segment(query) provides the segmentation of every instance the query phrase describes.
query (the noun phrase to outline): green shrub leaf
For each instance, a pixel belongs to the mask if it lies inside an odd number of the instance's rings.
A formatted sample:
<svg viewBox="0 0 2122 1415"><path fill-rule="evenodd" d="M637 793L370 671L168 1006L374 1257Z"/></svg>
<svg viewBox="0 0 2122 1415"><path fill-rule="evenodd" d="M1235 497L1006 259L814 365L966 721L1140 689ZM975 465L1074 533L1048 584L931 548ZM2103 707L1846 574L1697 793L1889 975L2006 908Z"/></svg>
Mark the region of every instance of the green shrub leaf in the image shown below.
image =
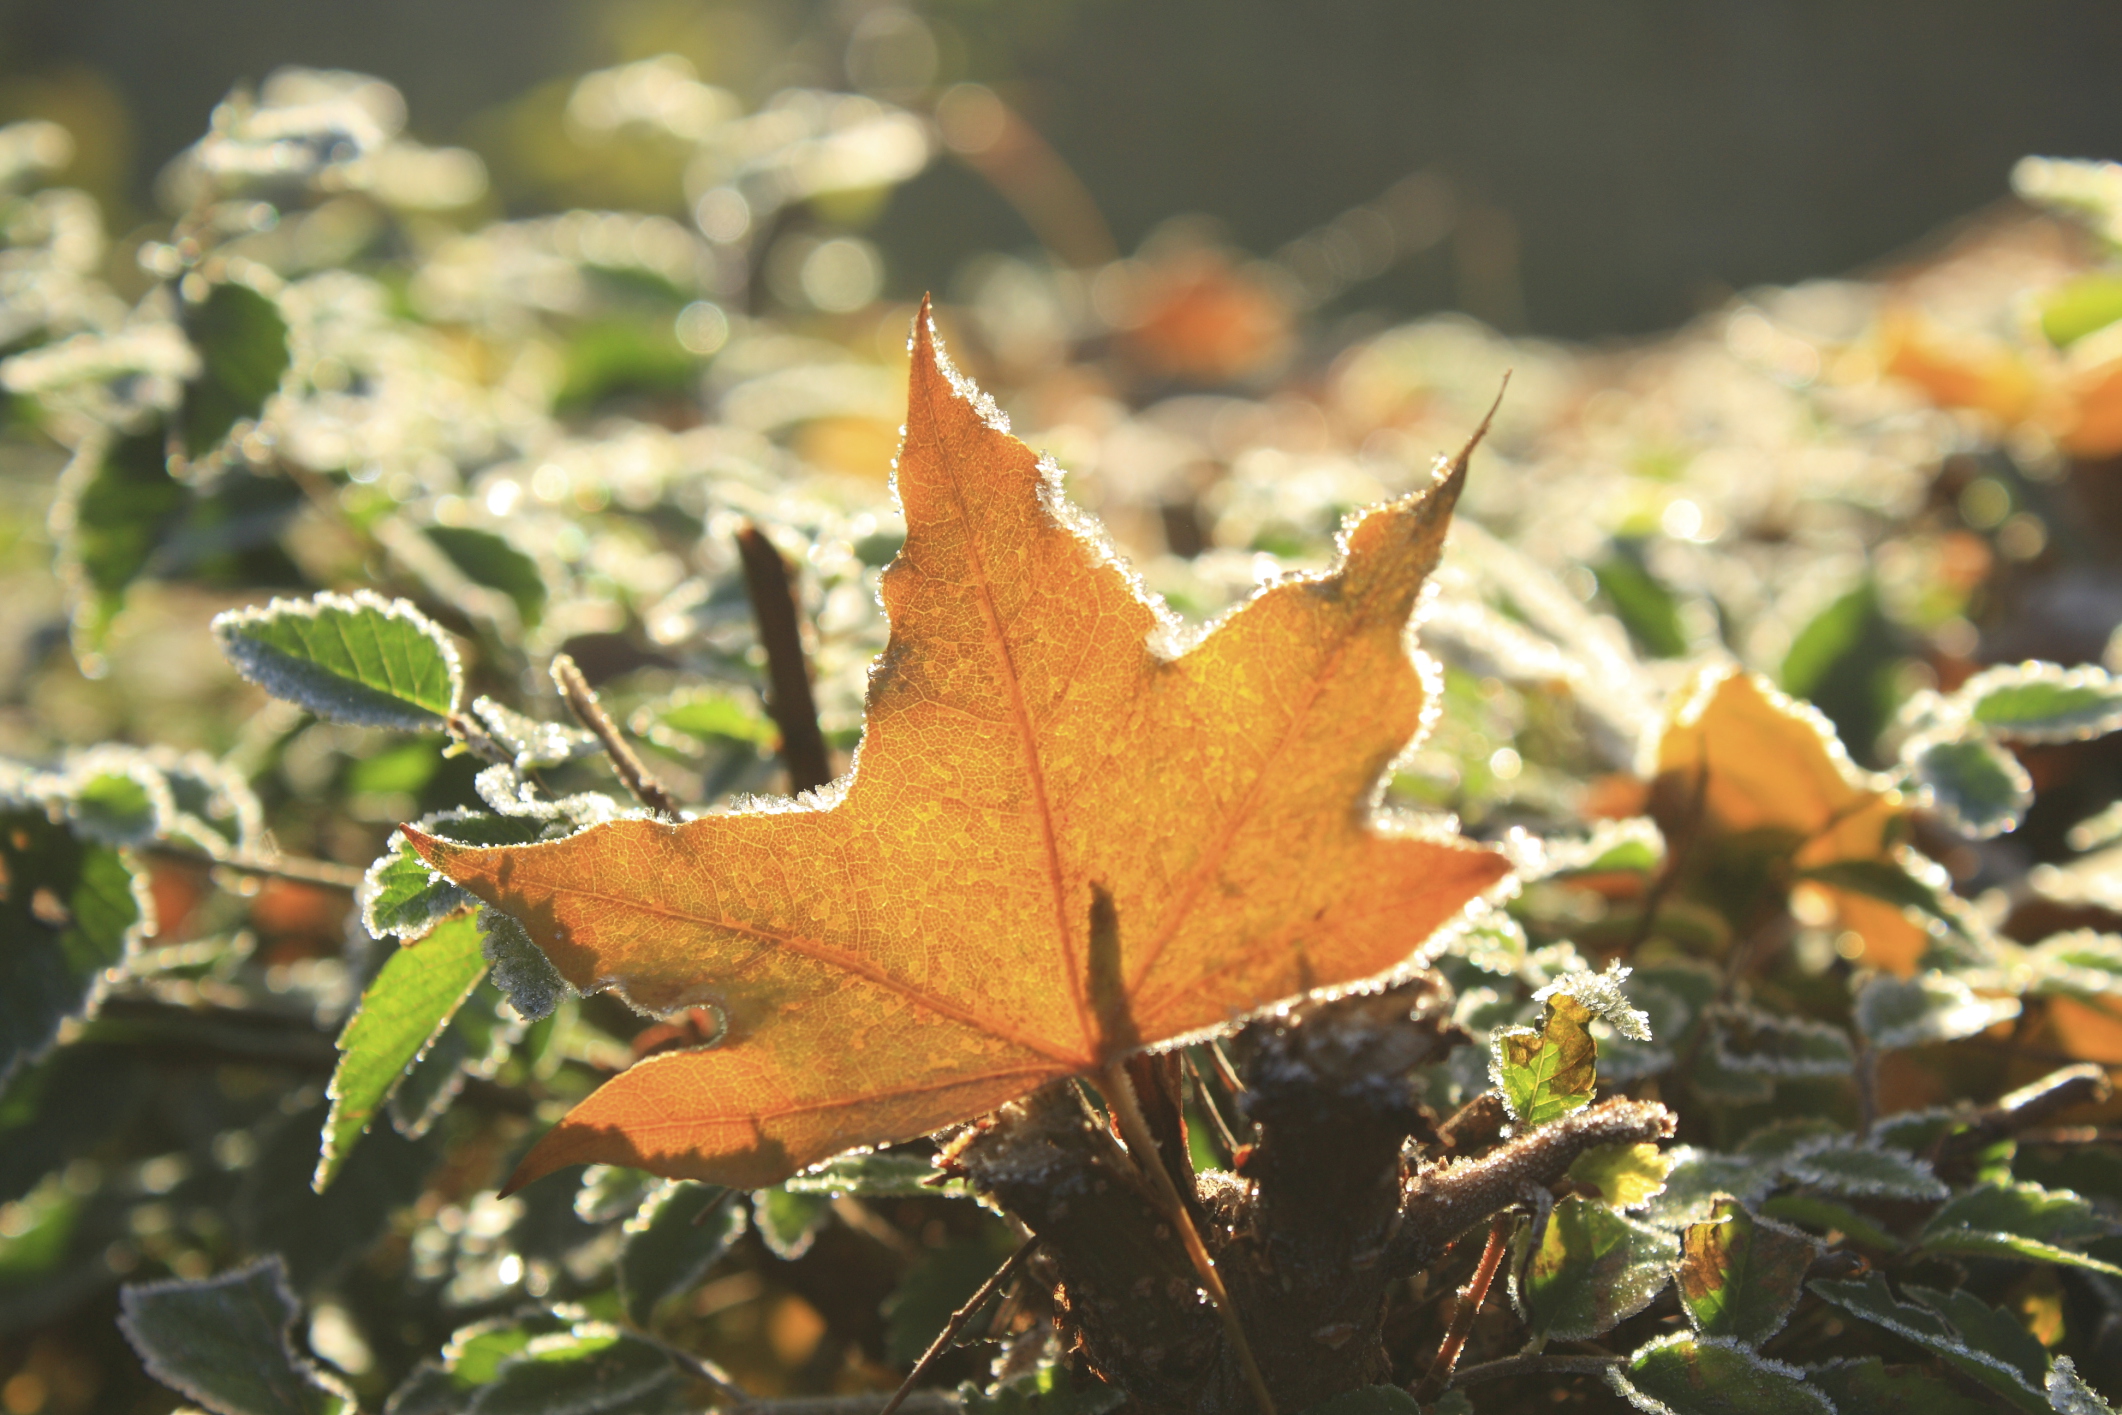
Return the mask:
<svg viewBox="0 0 2122 1415"><path fill-rule="evenodd" d="M1819 1147L1805 1147L1783 1163L1784 1172L1804 1183L1851 1197L1927 1200L1944 1199L1949 1192L1924 1161L1897 1150L1872 1147L1846 1140Z"/></svg>
<svg viewBox="0 0 2122 1415"><path fill-rule="evenodd" d="M2122 728L2122 683L2104 668L2088 665L2066 669L2052 663L2031 662L1989 669L1970 679L1948 700L1972 721L2003 740L2031 743L2048 743L2084 740Z"/></svg>
<svg viewBox="0 0 2122 1415"><path fill-rule="evenodd" d="M169 474L165 432L159 422L131 435L97 432L82 441L62 478L51 516L51 534L61 549L61 570L73 590L76 643L93 654L103 646L110 626L122 608L128 587L149 569L162 542L181 517L191 494Z"/></svg>
<svg viewBox="0 0 2122 1415"><path fill-rule="evenodd" d="M467 527L427 526L426 533L463 575L474 583L500 592L513 602L524 625L535 626L541 617L549 591L537 561L495 532Z"/></svg>
<svg viewBox="0 0 2122 1415"><path fill-rule="evenodd" d="M388 601L367 590L348 596L325 592L308 601L274 599L267 608L232 611L216 616L212 626L223 651L243 676L275 695L331 721L411 731L441 730L461 693L461 671L454 646L432 622L404 600Z"/></svg>
<svg viewBox="0 0 2122 1415"><path fill-rule="evenodd" d="M1878 1356L1861 1359L1839 1361L1808 1371L1808 1381L1825 1391L1844 1415L1988 1415L1995 1407L1973 1399L1951 1385L1919 1369L1905 1366L1888 1367Z"/></svg>
<svg viewBox="0 0 2122 1415"><path fill-rule="evenodd" d="M1710 1220L1689 1226L1682 1235L1682 1256L1676 1279L1683 1308L1695 1330L1706 1336L1731 1338L1755 1347L1779 1330L1800 1296L1806 1271L1824 1247L1809 1235L1757 1217L1736 1200L1722 1200L1716 1205Z"/></svg>
<svg viewBox="0 0 2122 1415"><path fill-rule="evenodd" d="M480 934L472 915L465 912L435 928L417 945L398 949L383 966L338 1039L340 1057L328 1090L331 1105L313 1185L320 1193L340 1171L355 1144L414 1064L432 1045L487 972Z"/></svg>
<svg viewBox="0 0 2122 1415"><path fill-rule="evenodd" d="M2047 1378L2046 1390L2053 1408L2060 1415L2116 1415L2114 1407L2088 1385L2077 1373L2073 1362L2069 1356L2058 1356Z"/></svg>
<svg viewBox="0 0 2122 1415"><path fill-rule="evenodd" d="M466 1415L674 1415L685 1381L668 1354L660 1346L604 1323L584 1321L565 1331L534 1336L513 1354L502 1359L494 1375L463 1408Z"/></svg>
<svg viewBox="0 0 2122 1415"><path fill-rule="evenodd" d="M353 1409L352 1395L296 1353L290 1337L299 1312L278 1257L269 1257L246 1267L211 1279L130 1285L122 1290L120 1326L151 1375L217 1415L327 1415Z"/></svg>
<svg viewBox="0 0 2122 1415"><path fill-rule="evenodd" d="M1515 1119L1525 1126L1536 1126L1585 1106L1591 1099L1596 1085L1596 1046L1588 1028L1594 1014L1568 993L1559 993L1548 1000L1546 1019L1541 1029L1517 1028L1499 1029L1492 1038L1491 1076Z"/></svg>
<svg viewBox="0 0 2122 1415"><path fill-rule="evenodd" d="M1615 1390L1639 1409L1657 1415L1837 1415L1837 1408L1820 1391L1806 1384L1803 1370L1760 1356L1741 1343L1718 1337L1676 1333L1639 1347L1625 1366L1610 1371L1608 1379Z"/></svg>
<svg viewBox="0 0 2122 1415"><path fill-rule="evenodd" d="M1935 1354L2027 1415L2050 1415L2050 1407L2040 1390L2048 1360L2039 1343L2009 1314L1995 1312L1972 1297L1950 1305L1922 1288L1907 1288L1923 1305L1895 1299L1883 1275L1875 1272L1860 1280L1813 1280L1808 1290L1852 1315L1883 1328Z"/></svg>
<svg viewBox="0 0 2122 1415"><path fill-rule="evenodd" d="M947 1179L927 1155L889 1152L845 1156L824 1162L783 1182L790 1193L861 1197L956 1197L969 1193L962 1180Z"/></svg>
<svg viewBox="0 0 2122 1415"><path fill-rule="evenodd" d="M1906 980L1880 974L1868 980L1858 991L1851 1010L1856 1027L1876 1050L1891 1050L1949 1041L1977 1034L1992 1025L2016 1017L2021 1009L2015 999L1978 997L1961 979L1933 970Z"/></svg>
<svg viewBox="0 0 2122 1415"><path fill-rule="evenodd" d="M783 1186L757 1192L753 1196L753 1224L760 1237L775 1255L785 1260L797 1259L808 1251L820 1230L831 1217L832 1200L828 1195L812 1192L792 1192Z"/></svg>
<svg viewBox="0 0 2122 1415"><path fill-rule="evenodd" d="M273 300L246 285L231 282L216 284L204 300L185 307L183 328L200 357L200 373L185 386L180 424L187 453L196 459L214 450L240 420L256 419L290 365L287 324Z"/></svg>
<svg viewBox="0 0 2122 1415"><path fill-rule="evenodd" d="M625 1237L617 1265L618 1290L627 1316L638 1325L644 1324L659 1301L690 1288L699 1281L709 1267L745 1230L747 1205L730 1201L730 1192L719 1186L686 1181L666 1181L655 1188L625 1226Z"/></svg>
<svg viewBox="0 0 2122 1415"><path fill-rule="evenodd" d="M1512 1292L1520 1312L1537 1335L1566 1340L1585 1340L1605 1332L1646 1306L1665 1286L1681 1253L1677 1237L1637 1222L1600 1204L1572 1196L1556 1204L1537 1252L1525 1261L1532 1225L1522 1228L1513 1247Z"/></svg>
<svg viewBox="0 0 2122 1415"><path fill-rule="evenodd" d="M1979 730L1950 734L1927 734L1911 739L1903 748L1902 759L1919 800L1937 814L1948 827L1974 839L1988 839L2016 828L2033 799L2033 781L2017 758Z"/></svg>
<svg viewBox="0 0 2122 1415"><path fill-rule="evenodd" d="M2051 1191L2034 1183L1988 1184L1950 1200L1933 1215L1922 1232L1922 1244L1931 1251L2009 1256L2086 1268L2121 1277L2122 1269L2077 1251L2077 1246L2114 1234L2117 1226L2096 1212L2086 1200L2068 1191Z"/></svg>

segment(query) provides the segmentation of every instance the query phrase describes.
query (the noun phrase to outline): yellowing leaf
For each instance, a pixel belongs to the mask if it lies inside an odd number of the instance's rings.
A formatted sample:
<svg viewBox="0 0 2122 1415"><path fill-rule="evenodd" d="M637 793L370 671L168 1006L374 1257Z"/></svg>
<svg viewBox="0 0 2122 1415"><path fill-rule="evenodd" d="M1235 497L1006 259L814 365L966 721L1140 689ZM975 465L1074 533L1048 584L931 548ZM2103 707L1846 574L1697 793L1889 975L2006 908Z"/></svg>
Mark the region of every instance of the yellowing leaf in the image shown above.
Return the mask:
<svg viewBox="0 0 2122 1415"><path fill-rule="evenodd" d="M1579 1188L1594 1191L1599 1201L1612 1208L1623 1210L1637 1209L1664 1192L1668 1177L1677 1160L1653 1143L1601 1146L1586 1151L1571 1166L1567 1175Z"/></svg>
<svg viewBox="0 0 2122 1415"><path fill-rule="evenodd" d="M1514 1118L1526 1126L1536 1126L1589 1104L1596 1086L1596 1045L1588 1029L1593 1013L1573 996L1562 992L1549 999L1546 1020L1539 1032L1525 1027L1499 1030L1493 1038L1492 1074Z"/></svg>
<svg viewBox="0 0 2122 1415"><path fill-rule="evenodd" d="M557 842L490 850L410 836L436 868L518 920L578 989L617 988L643 1009L715 1008L725 1024L716 1046L650 1056L581 1103L524 1161L517 1183L569 1164L599 1160L755 1189L852 1146L900 1140L975 1116L1044 1083L1231 1019L1310 988L1354 982L1392 968L1507 868L1496 853L1397 831L1372 816L1376 782L1419 727L1424 688L1402 640L1417 590L1437 559L1468 452L1437 485L1366 513L1348 531L1339 569L1271 586L1181 654L1177 629L1061 494L1058 474L1007 433L990 404L942 363L926 313L917 324L906 437L896 476L908 538L881 585L893 632L870 680L858 769L826 792L674 824L614 822Z"/></svg>
<svg viewBox="0 0 2122 1415"><path fill-rule="evenodd" d="M1829 723L1817 711L1778 692L1759 677L1730 667L1705 671L1684 695L1659 744L1658 773L1674 795L1686 799L1702 781L1704 811L1720 833L1785 838L1794 870L1803 871L1849 862L1892 861L1895 829L1904 808L1899 792L1866 778L1849 759ZM1848 889L1813 882L1846 927L1866 940L1866 961L1902 976L1912 974L1927 944L1927 934L1900 906Z"/></svg>

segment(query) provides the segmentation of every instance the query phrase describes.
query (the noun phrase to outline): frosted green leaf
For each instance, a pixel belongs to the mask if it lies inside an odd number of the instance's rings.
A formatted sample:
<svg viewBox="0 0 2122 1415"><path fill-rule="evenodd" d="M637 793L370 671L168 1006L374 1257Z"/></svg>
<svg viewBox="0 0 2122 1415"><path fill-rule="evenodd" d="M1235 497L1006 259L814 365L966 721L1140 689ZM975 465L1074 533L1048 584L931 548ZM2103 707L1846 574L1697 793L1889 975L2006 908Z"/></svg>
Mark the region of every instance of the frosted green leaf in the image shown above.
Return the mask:
<svg viewBox="0 0 2122 1415"><path fill-rule="evenodd" d="M455 708L462 688L457 652L442 631L405 600L390 601L361 589L350 596L324 592L307 601L275 599L266 607L225 612L214 619L213 628L224 654L244 677L273 694L331 721L410 731L439 731Z"/></svg>
<svg viewBox="0 0 2122 1415"><path fill-rule="evenodd" d="M2038 744L2085 740L2122 728L2122 683L2104 668L2088 665L2066 669L2052 663L2028 662L2013 666L1999 666L1975 675L1951 696L1950 702L1993 735L2006 740Z"/></svg>
<svg viewBox="0 0 2122 1415"><path fill-rule="evenodd" d="M1849 1074L1855 1065L1855 1053L1847 1034L1842 1029L1798 1017L1772 1014L1756 1008L1727 1004L1710 1009L1708 1017L1710 1047L1716 1066L1727 1072L1783 1079L1831 1077Z"/></svg>
<svg viewBox="0 0 2122 1415"><path fill-rule="evenodd" d="M2019 761L1982 731L1918 736L1903 746L1901 757L1919 801L1937 814L1948 827L1973 839L1988 839L2016 828L2033 799L2033 781Z"/></svg>
<svg viewBox="0 0 2122 1415"><path fill-rule="evenodd" d="M1676 1228L1708 1219L1718 1198L1732 1195L1749 1202L1767 1193L1777 1180L1776 1163L1745 1155L1720 1154L1680 1145L1664 1153L1674 1162L1662 1192L1652 1200L1643 1218L1657 1227Z"/></svg>
<svg viewBox="0 0 2122 1415"><path fill-rule="evenodd" d="M667 749L696 755L705 744L719 742L769 748L779 737L779 729L760 709L755 699L734 693L698 689L638 711L630 723L635 731Z"/></svg>
<svg viewBox="0 0 2122 1415"><path fill-rule="evenodd" d="M1899 1253L1906 1245L1871 1219L1842 1203L1813 1194L1787 1193L1760 1201L1759 1210L1764 1215L1815 1230L1845 1244L1851 1243L1881 1253Z"/></svg>
<svg viewBox="0 0 2122 1415"><path fill-rule="evenodd" d="M469 1079L492 1079L527 1029L521 1017L504 1009L501 992L489 983L475 989L409 1069L403 1081L391 1095L386 1106L394 1129L408 1138L420 1138L447 1112Z"/></svg>
<svg viewBox="0 0 2122 1415"><path fill-rule="evenodd" d="M227 281L214 286L203 301L187 304L182 315L184 330L199 357L199 373L186 385L179 419L186 451L194 459L213 451L239 421L257 418L290 364L287 324L273 300L246 285Z"/></svg>
<svg viewBox="0 0 2122 1415"><path fill-rule="evenodd" d="M1630 968L1614 960L1602 974L1577 969L1547 984L1533 994L1534 1001L1544 1003L1562 993L1573 997L1579 1004L1622 1036L1638 1042L1650 1042L1652 1038L1648 1017L1632 1003L1623 986L1631 975Z"/></svg>
<svg viewBox="0 0 2122 1415"><path fill-rule="evenodd" d="M783 1186L755 1192L752 1203L754 1228L770 1250L783 1260L793 1260L809 1250L817 1234L831 1217L832 1201L826 1194L792 1192Z"/></svg>
<svg viewBox="0 0 2122 1415"><path fill-rule="evenodd" d="M1968 1397L1957 1388L1915 1367L1887 1367L1879 1357L1840 1361L1808 1371L1808 1381L1822 1389L1845 1415L1989 1415L1995 1407Z"/></svg>
<svg viewBox="0 0 2122 1415"><path fill-rule="evenodd" d="M1587 1195L1612 1208L1625 1211L1644 1207L1665 1190L1667 1177L1675 1162L1671 1155L1661 1151L1655 1143L1598 1146L1584 1152L1571 1166L1567 1176L1578 1188L1593 1191Z"/></svg>
<svg viewBox="0 0 2122 1415"><path fill-rule="evenodd" d="M492 979L518 1014L527 1021L535 1021L551 1015L572 990L557 969L532 940L519 921L490 905L478 911L477 919L482 938L481 950L484 960L492 966Z"/></svg>
<svg viewBox="0 0 2122 1415"><path fill-rule="evenodd" d="M585 1223L602 1224L635 1214L659 1181L645 1171L623 1166L590 1165L583 1173L581 1185L574 1199L574 1213Z"/></svg>
<svg viewBox="0 0 2122 1415"><path fill-rule="evenodd" d="M1626 1364L1607 1373L1610 1386L1638 1409L1654 1415L1837 1415L1837 1407L1818 1390L1806 1383L1803 1370L1762 1356L1735 1340L1680 1332L1654 1340L1637 1349Z"/></svg>
<svg viewBox="0 0 2122 1415"><path fill-rule="evenodd" d="M1897 1150L1876 1148L1847 1141L1823 1147L1803 1150L1784 1162L1784 1172L1801 1182L1847 1196L1915 1200L1945 1199L1949 1191L1936 1177L1927 1162Z"/></svg>
<svg viewBox="0 0 2122 1415"><path fill-rule="evenodd" d="M2115 1234L2117 1227L2077 1194L2023 1183L1984 1185L1952 1199L1934 1214L1922 1231L1922 1246L1932 1251L2013 1257L2085 1268L2122 1277L2122 1268L2077 1251L2078 1246Z"/></svg>
<svg viewBox="0 0 2122 1415"><path fill-rule="evenodd" d="M111 972L127 962L140 935L152 928L152 902L121 851L80 837L52 820L46 806L26 785L19 795L0 777L0 1086L23 1064L45 1053L68 1017L94 1015Z"/></svg>
<svg viewBox="0 0 2122 1415"><path fill-rule="evenodd" d="M312 1186L321 1192L341 1170L356 1143L415 1062L438 1037L487 972L474 917L464 913L435 928L417 945L398 949L387 959L338 1039L340 1055L328 1092L331 1104Z"/></svg>
<svg viewBox="0 0 2122 1415"><path fill-rule="evenodd" d="M597 753L602 749L594 735L582 729L534 719L481 695L471 706L472 713L498 744L515 755L513 764L519 772L553 767Z"/></svg>
<svg viewBox="0 0 2122 1415"><path fill-rule="evenodd" d="M359 895L364 926L372 938L396 937L407 944L423 937L443 919L476 906L477 900L431 870L397 831L392 833L384 853L366 871ZM416 823L423 832L459 843L486 846L527 843L540 838L544 828L541 822L457 809L428 816Z"/></svg>
<svg viewBox="0 0 2122 1415"><path fill-rule="evenodd" d="M1995 1023L2016 1017L2022 1009L2015 999L1979 997L1961 979L1934 970L1906 980L1878 974L1859 989L1851 1011L1857 1029L1879 1050L1892 1050L1953 1040L1977 1034Z"/></svg>
<svg viewBox="0 0 2122 1415"><path fill-rule="evenodd" d="M151 1376L217 1415L330 1415L355 1409L351 1394L297 1353L290 1339L299 1311L280 1260L276 1255L214 1278L129 1285L121 1291L119 1325Z"/></svg>
<svg viewBox="0 0 2122 1415"><path fill-rule="evenodd" d="M501 1363L493 1379L464 1407L465 1415L677 1415L686 1381L663 1348L605 1323L579 1322L569 1331L536 1336Z"/></svg>
<svg viewBox="0 0 2122 1415"><path fill-rule="evenodd" d="M2080 1377L2071 1358L2067 1356L2058 1356L2047 1378L2046 1389L2051 1405L2058 1415L2116 1415L2115 1408Z"/></svg>
<svg viewBox="0 0 2122 1415"><path fill-rule="evenodd" d="M1549 998L1546 1019L1540 1031L1518 1027L1496 1030L1491 1037L1491 1077L1515 1119L1525 1127L1537 1126L1589 1104L1596 1085L1596 1048L1587 1026L1593 1014L1566 991Z"/></svg>
<svg viewBox="0 0 2122 1415"><path fill-rule="evenodd" d="M499 533L469 527L429 526L425 533L469 581L499 592L513 602L524 626L535 626L541 618L548 592L542 571L535 559L518 549Z"/></svg>
<svg viewBox="0 0 2122 1415"><path fill-rule="evenodd" d="M77 647L93 655L102 649L110 627L124 604L128 586L148 572L159 548L182 517L192 494L168 473L165 429L158 423L125 437L98 430L82 442L61 478L50 519L51 533L60 550L60 572L69 585Z"/></svg>
<svg viewBox="0 0 2122 1415"><path fill-rule="evenodd" d="M2039 1388L2048 1361L2038 1342L2010 1314L1998 1313L1969 1296L1953 1312L1943 1313L1931 1304L1920 1305L1895 1299L1882 1274L1873 1272L1861 1280L1814 1280L1807 1285L1816 1295L1856 1317L1879 1326L1935 1354L1994 1393L2024 1415L2053 1415ZM1963 1330L1963 1324L1976 1327L1973 1333Z"/></svg>
<svg viewBox="0 0 2122 1415"><path fill-rule="evenodd" d="M618 1289L627 1315L636 1325L644 1325L660 1300L695 1286L709 1267L745 1230L748 1206L732 1200L731 1192L721 1187L689 1181L667 1181L651 1191L636 1214L628 1220L616 1270Z"/></svg>
<svg viewBox="0 0 2122 1415"><path fill-rule="evenodd" d="M1681 1302L1691 1325L1704 1336L1731 1338L1756 1347L1781 1328L1800 1296L1807 1269L1824 1249L1812 1236L1756 1216L1736 1200L1718 1200L1708 1220L1688 1227L1682 1235L1682 1256L1676 1279Z"/></svg>
<svg viewBox="0 0 2122 1415"><path fill-rule="evenodd" d="M1637 1222L1601 1204L1571 1196L1555 1205L1538 1251L1525 1261L1532 1225L1522 1226L1513 1245L1512 1295L1522 1315L1537 1335L1563 1340L1585 1340L1601 1334L1642 1309L1664 1288L1679 1257L1680 1243L1674 1235Z"/></svg>
<svg viewBox="0 0 2122 1415"><path fill-rule="evenodd" d="M962 1179L947 1179L928 1156L897 1151L839 1156L789 1178L783 1185L790 1193L861 1197L962 1197L970 1192Z"/></svg>

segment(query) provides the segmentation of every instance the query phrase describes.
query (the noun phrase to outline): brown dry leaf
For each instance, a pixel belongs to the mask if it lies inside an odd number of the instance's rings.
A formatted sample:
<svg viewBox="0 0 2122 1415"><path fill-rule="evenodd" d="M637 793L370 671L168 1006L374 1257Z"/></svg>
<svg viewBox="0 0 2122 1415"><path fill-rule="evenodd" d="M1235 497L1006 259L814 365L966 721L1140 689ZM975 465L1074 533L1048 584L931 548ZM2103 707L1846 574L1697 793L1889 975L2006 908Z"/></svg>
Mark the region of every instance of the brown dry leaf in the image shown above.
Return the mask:
<svg viewBox="0 0 2122 1415"><path fill-rule="evenodd" d="M1839 863L1893 860L1894 832L1905 807L1898 792L1868 779L1849 759L1827 720L1811 706L1792 700L1755 675L1726 666L1705 671L1677 700L1679 705L1659 744L1658 771L1667 798L1686 796L1705 767L1704 810L1715 830L1730 835L1755 833L1788 836L1793 870L1802 871ZM1927 945L1928 933L1899 906L1846 889L1810 883L1828 901L1844 927L1864 938L1867 962L1902 976L1911 975Z"/></svg>
<svg viewBox="0 0 2122 1415"><path fill-rule="evenodd" d="M1417 730L1425 691L1403 637L1416 593L1437 559L1472 444L1437 485L1366 513L1348 534L1341 568L1270 587L1177 657L1178 633L990 405L941 361L925 309L917 327L907 431L896 477L909 537L882 584L892 636L872 675L857 770L822 794L667 825L645 820L609 824L555 843L479 850L407 833L439 870L521 921L577 988L614 987L651 1012L709 1005L726 1021L719 1045L651 1055L586 1099L531 1152L514 1182L589 1160L756 1188L849 1147L902 1140L975 1116L1047 1082L1228 1021L1304 990L1361 981L1402 964L1434 929L1507 871L1497 853L1396 831L1372 814L1380 776Z"/></svg>

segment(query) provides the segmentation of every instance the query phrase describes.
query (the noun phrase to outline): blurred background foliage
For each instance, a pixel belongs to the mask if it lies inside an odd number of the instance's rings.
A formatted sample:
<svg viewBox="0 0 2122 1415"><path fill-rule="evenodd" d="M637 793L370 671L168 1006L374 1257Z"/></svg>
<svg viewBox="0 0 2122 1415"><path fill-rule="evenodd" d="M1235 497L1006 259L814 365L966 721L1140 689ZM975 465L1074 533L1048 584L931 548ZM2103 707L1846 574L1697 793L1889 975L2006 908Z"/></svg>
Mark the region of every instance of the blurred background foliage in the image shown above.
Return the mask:
<svg viewBox="0 0 2122 1415"><path fill-rule="evenodd" d="M1243 598L1265 577L1325 564L1345 511L1417 485L1513 372L1465 501L1423 641L1445 663L1432 734L1396 766L1392 803L1584 848L1603 822L1658 814L1643 753L1703 660L1731 658L1821 707L1857 764L1904 772L1906 828L1965 942L1801 887L1774 913L1787 946L1763 964L1762 1003L1834 1029L1875 969L1922 965L2016 1013L1964 1051L1902 1049L1875 1078L1887 1112L1992 1097L2072 1058L2122 1065L2122 955L2031 951L2069 931L2122 925L2122 755L2071 733L2012 747L1982 803L1917 780L1905 750L1934 729L1949 695L1991 664L2122 662L2122 178L2114 166L2019 160L2122 152L2122 18L2106 5L894 5L0 6L0 778L8 810L54 825L7 857L17 883L54 868L88 888L123 866L100 938L113 974L5 1035L0 1097L0 1399L8 1414L167 1409L116 1332L120 1282L223 1272L279 1252L310 1348L354 1382L364 1409L404 1386L455 1332L528 1301L574 1302L719 1360L756 1393L885 1388L1007 1245L998 1219L907 1186L765 1192L694 1230L683 1271L614 1278L673 1199L623 1172L495 1192L537 1126L631 1057L695 1040L686 1019L646 1024L607 997L529 1024L483 983L322 1197L307 1182L326 1115L331 1040L395 951L353 904L398 822L442 811L572 803L570 821L620 809L600 762L481 710L515 762L481 764L440 733L393 735L311 716L244 683L215 648L213 614L275 596L374 587L431 615L466 667L467 694L558 723L545 665L558 651L580 666L685 801L786 786L733 532L764 527L793 567L821 719L843 764L858 735L866 665L882 645L874 586L901 537L887 491L913 301L930 288L960 365L1064 468L1152 588L1196 624ZM1712 884L1637 913L1664 847L1654 830L1591 888L1537 888L1475 956L1455 960L1478 1030L1528 1019L1532 991L1584 962L1719 964L1748 953ZM1978 1269L1984 1295L2114 1389L2122 1313L2111 1285ZM1670 1082L1685 1141L1731 1151L1782 1108L1854 1122L1848 1076L1776 1078L1772 1067L1719 1094ZM2029 1152L2027 1172L2122 1198L2112 1144ZM1428 1080L1447 1107L1480 1088L1479 1048ZM1044 1314L1013 1306L997 1334L1025 1336ZM1683 1032L1632 1078L1655 1087Z"/></svg>

